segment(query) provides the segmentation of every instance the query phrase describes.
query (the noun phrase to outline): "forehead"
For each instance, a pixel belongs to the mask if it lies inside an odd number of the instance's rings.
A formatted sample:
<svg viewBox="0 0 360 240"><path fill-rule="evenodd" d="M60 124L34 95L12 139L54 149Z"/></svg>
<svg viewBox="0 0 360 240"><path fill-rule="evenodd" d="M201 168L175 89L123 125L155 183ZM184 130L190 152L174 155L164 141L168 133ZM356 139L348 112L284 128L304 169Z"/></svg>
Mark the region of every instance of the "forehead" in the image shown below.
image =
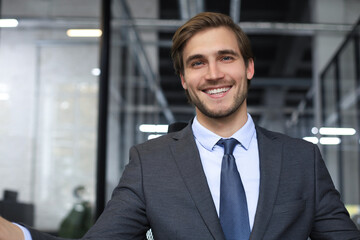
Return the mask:
<svg viewBox="0 0 360 240"><path fill-rule="evenodd" d="M187 42L183 50L183 57L184 59L190 55L196 54L200 54L205 55L213 53L220 51L218 50L230 49L240 54L240 52L236 36L233 31L226 27L217 27L215 28L209 28L201 31L193 35Z"/></svg>

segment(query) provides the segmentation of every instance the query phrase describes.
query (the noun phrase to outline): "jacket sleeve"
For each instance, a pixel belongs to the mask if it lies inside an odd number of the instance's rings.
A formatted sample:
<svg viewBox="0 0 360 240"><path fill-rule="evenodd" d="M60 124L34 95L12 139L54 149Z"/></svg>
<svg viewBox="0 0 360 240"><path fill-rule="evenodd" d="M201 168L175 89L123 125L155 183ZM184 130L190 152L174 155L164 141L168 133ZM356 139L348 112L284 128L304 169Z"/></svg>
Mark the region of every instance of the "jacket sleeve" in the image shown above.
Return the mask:
<svg viewBox="0 0 360 240"><path fill-rule="evenodd" d="M322 158L318 147L314 145L315 159L315 213L313 227L310 236L312 240L320 239L335 240L356 239L360 239L360 233L350 218L346 209L340 198L340 195L335 188L328 171Z"/></svg>
<svg viewBox="0 0 360 240"><path fill-rule="evenodd" d="M28 228L29 231L31 235L32 240L67 240L65 239L56 237L46 233L44 233L40 231L30 228Z"/></svg>
<svg viewBox="0 0 360 240"><path fill-rule="evenodd" d="M145 239L146 233L149 228L149 224L146 216L145 201L143 193L142 168L139 154L135 147L132 147L130 151L130 162L126 167L118 185L114 190L111 199L106 206L104 211L94 225L83 238L84 239L104 240L108 239L110 240L119 239L123 240L128 239L141 240Z"/></svg>

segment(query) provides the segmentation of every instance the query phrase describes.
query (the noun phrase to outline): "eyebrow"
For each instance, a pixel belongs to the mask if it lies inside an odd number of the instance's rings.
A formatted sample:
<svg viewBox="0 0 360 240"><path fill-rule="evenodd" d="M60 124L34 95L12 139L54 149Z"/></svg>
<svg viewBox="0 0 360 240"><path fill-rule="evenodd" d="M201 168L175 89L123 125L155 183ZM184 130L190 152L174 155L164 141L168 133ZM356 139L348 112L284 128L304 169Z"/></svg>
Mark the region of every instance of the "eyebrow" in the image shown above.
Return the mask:
<svg viewBox="0 0 360 240"><path fill-rule="evenodd" d="M185 63L185 67L186 66L192 61L195 59L199 59L204 58L204 55L200 54L195 54L190 56L186 59Z"/></svg>
<svg viewBox="0 0 360 240"><path fill-rule="evenodd" d="M238 53L231 49L226 49L222 50L219 50L217 53L217 55L225 55L227 54L232 55L238 57L240 56L239 53ZM192 61L195 59L199 59L204 58L204 55L200 54L195 54L190 56L186 59L185 63L185 67L186 66Z"/></svg>
<svg viewBox="0 0 360 240"><path fill-rule="evenodd" d="M239 53L238 53L231 49L223 49L225 50L220 50L218 51L218 55L223 55L228 54L239 57L240 56Z"/></svg>

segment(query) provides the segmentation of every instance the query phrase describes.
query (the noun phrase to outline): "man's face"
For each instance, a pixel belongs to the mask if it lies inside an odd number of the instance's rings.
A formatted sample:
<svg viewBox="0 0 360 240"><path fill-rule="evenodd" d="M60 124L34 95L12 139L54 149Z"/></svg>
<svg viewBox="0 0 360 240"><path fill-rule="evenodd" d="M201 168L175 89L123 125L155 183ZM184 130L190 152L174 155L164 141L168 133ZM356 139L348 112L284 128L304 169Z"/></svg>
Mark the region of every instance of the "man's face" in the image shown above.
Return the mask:
<svg viewBox="0 0 360 240"><path fill-rule="evenodd" d="M240 52L235 34L226 27L219 27L206 29L196 34L188 40L183 51L184 73L181 77L182 85L187 92L191 102L195 105L198 116L212 118L220 118L227 117L240 111L246 111L247 83L247 79L252 79L254 72L254 64L251 58L246 69L244 60Z"/></svg>

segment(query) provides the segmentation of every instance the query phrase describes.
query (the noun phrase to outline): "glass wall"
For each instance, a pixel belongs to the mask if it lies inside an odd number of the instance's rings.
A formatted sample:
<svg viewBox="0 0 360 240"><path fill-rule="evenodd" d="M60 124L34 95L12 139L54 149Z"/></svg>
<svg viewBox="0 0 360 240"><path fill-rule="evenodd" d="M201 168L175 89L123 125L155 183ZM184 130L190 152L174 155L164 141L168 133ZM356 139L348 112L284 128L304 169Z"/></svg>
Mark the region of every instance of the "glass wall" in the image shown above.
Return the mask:
<svg viewBox="0 0 360 240"><path fill-rule="evenodd" d="M337 101L338 103L339 87L336 81L336 65L333 63L328 66L328 70L324 72L323 77L327 82L322 84L322 113L323 125L328 127L339 128L338 117L336 114L338 107ZM327 166L332 176L334 182L337 189L341 189L343 185L342 180L341 182L342 176L341 178L342 173L340 169L341 162L338 161L339 157L340 148L338 144L328 145L322 148L327 165Z"/></svg>
<svg viewBox="0 0 360 240"><path fill-rule="evenodd" d="M82 198L93 206L95 199L95 168L96 144L99 61L99 38L69 38L66 33L69 28L99 28L100 0L54 1L26 0L28 1L2 0L1 11L1 18L6 19L10 18L18 21L17 27L9 28L0 28L0 172L0 197L5 189L18 192L19 203L34 204L35 227L41 230L52 232L57 231L61 222L80 198L75 198L74 189L82 185L86 190ZM71 4L72 8L65 7Z"/></svg>
<svg viewBox="0 0 360 240"><path fill-rule="evenodd" d="M78 200L74 195L74 189L83 185L86 190L85 198L94 209L96 194L96 154L99 84L99 63L100 43L99 38L71 37L67 36L67 29L96 29L100 27L101 0L61 1L46 1L36 0L22 1L2 0L1 18L17 19L19 26L12 28L0 28L0 173L3 179L0 183L0 191L9 190L18 192L18 202L35 205L34 217L35 221L34 227L40 230L54 233L58 231L60 224ZM129 158L128 153L131 146L149 139L155 134L163 134L167 131L141 132L138 127L143 124L167 124L175 120L168 107L159 83L157 31L135 28L130 22L139 15L143 18L158 18L157 0L144 2L140 1L111 1L111 27L108 106L106 160L106 199L109 199Z"/></svg>
<svg viewBox="0 0 360 240"><path fill-rule="evenodd" d="M139 130L140 125L145 124L165 125L174 122L174 117L169 108L159 83L160 79L159 72L158 54L159 48L157 43L158 37L158 33L152 29L138 28L133 25L133 21L137 17L148 19L158 19L158 14L157 1L111 1L111 13L110 72L109 111L107 173L107 186L106 193L108 200L112 191L117 184L120 176L129 159L128 155L130 147L135 144L143 142L148 139L157 134L164 134L166 132L143 132Z"/></svg>
<svg viewBox="0 0 360 240"><path fill-rule="evenodd" d="M287 133L292 136L301 137L314 143L319 145L325 162L336 187L339 191L352 217L360 214L360 142L359 137L360 125L360 49L360 26L358 22L326 66L320 76L320 112L316 112L313 105L316 100L315 95L315 90L311 89L304 100L300 103L298 109L292 115L288 122ZM319 115L320 123L319 129L315 127L317 115Z"/></svg>
<svg viewBox="0 0 360 240"><path fill-rule="evenodd" d="M356 67L360 66L355 60L355 46L354 38L351 38L339 53L339 115L341 116L339 120L340 128L351 128L359 131L358 116L358 107L357 100L359 97L356 87L360 87L358 76L356 76ZM355 134L348 136L342 136L340 145L341 149L340 157L340 161L342 161L343 189L344 197L349 204L359 203L360 198L359 193L360 188L359 183L359 173L354 176L353 169L359 169L359 160L360 162L359 153L359 134Z"/></svg>
<svg viewBox="0 0 360 240"><path fill-rule="evenodd" d="M330 127L338 129L338 133L325 133L320 130L321 137L332 138L334 141L329 145L323 145L324 157L337 187L341 193L344 201L349 207L351 213L359 213L360 193L360 179L359 175L360 165L359 132L359 120L360 78L360 64L359 59L360 54L359 50L360 46L359 41L360 27L358 23L332 59L329 64L321 75L322 105L322 113L323 127Z"/></svg>

